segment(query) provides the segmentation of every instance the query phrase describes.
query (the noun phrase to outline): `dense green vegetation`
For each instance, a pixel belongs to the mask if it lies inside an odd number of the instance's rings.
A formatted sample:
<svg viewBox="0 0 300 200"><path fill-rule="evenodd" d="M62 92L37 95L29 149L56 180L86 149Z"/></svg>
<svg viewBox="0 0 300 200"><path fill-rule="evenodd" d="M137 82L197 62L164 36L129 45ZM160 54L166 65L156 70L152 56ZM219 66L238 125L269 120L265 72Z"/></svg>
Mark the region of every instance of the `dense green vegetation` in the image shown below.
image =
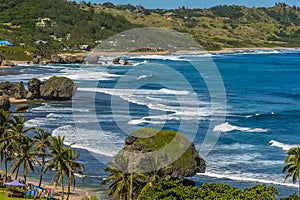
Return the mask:
<svg viewBox="0 0 300 200"><path fill-rule="evenodd" d="M68 190L66 199L69 199L71 185L75 183L75 173L82 174L84 169L84 167L78 160L79 155L71 148L71 145L67 146L63 145L64 137L52 137L49 133L42 129L35 131L35 136L32 138L27 135L34 129L25 127L25 118L21 117L20 115L10 116L10 113L0 110L0 150L1 164L5 164L5 175L7 181L8 169L8 164L11 163L10 168L12 173L15 173L15 179L18 179L20 168L23 169L24 181L27 182L27 172L38 170L40 174L40 179L39 186L42 182L43 174L53 169L55 170L53 177L54 182L62 184L62 199L64 199L64 177L67 177L67 182Z"/></svg>
<svg viewBox="0 0 300 200"><path fill-rule="evenodd" d="M79 46L85 44L95 47L100 41L120 32L137 27L162 27L174 29L186 34L198 41L202 46L208 50L215 50L230 47L300 47L300 8L293 6L293 7L283 3L277 3L274 7L266 8L249 8L241 6L218 6L208 9L188 9L184 7L170 10L160 9L150 10L140 6L128 5L115 5L111 3L98 4L94 4L82 2L72 2L65 0L0 0L0 39L8 40L16 45L22 45L25 53L29 47L33 47L36 51L31 51L33 56L40 56L47 57L55 52L74 50L79 49ZM20 55L12 57L23 60L29 58Z"/></svg>
<svg viewBox="0 0 300 200"><path fill-rule="evenodd" d="M186 186L179 180L166 180L159 182L154 185L144 195L143 199L158 199L162 200L171 199L176 199L180 200L189 199L224 199L247 200L254 200L252 199L261 200L274 199L278 193L276 188L272 186L267 186L260 184L253 187L242 190L238 188L232 187L228 185L220 184L208 183L202 184L199 188L191 186Z"/></svg>
<svg viewBox="0 0 300 200"><path fill-rule="evenodd" d="M285 172L286 172L285 180L286 182L287 178L292 177L293 184L294 183L296 183L298 178L299 190L299 200L300 198L300 147L290 149L287 153L287 156L285 160L285 165L282 171Z"/></svg>

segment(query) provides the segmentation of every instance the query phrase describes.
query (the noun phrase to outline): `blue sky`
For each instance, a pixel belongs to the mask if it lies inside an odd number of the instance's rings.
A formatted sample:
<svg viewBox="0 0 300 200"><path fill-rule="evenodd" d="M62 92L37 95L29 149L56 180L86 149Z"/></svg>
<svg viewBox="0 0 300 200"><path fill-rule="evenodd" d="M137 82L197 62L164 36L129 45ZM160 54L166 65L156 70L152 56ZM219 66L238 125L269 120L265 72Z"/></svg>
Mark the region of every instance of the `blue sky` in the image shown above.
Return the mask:
<svg viewBox="0 0 300 200"><path fill-rule="evenodd" d="M86 0L85 1L89 1L93 3L98 3L111 2L115 4L125 4L129 3L133 5L141 5L147 8L177 8L180 6L184 6L190 8L209 8L216 5L243 5L249 7L269 7L273 6L277 2L284 2L290 5L295 5L300 7L300 0L284 0L286 1L280 0L226 0L228 1L220 0Z"/></svg>

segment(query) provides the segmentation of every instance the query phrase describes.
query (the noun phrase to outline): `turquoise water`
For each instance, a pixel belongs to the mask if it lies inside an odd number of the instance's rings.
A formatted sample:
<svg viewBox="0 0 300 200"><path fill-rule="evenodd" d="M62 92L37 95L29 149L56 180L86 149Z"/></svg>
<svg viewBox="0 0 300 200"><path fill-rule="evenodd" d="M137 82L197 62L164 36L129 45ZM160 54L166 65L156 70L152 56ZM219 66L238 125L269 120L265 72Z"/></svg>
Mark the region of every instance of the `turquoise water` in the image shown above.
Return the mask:
<svg viewBox="0 0 300 200"><path fill-rule="evenodd" d="M132 131L141 127L148 127L179 130L194 142L199 152L205 152L202 145L207 134L221 134L209 154L203 155L207 163L206 173L192 178L198 182L215 182L226 183L244 188L259 183L275 184L283 196L297 191L297 186L290 182L284 183L281 171L286 152L290 148L300 144L300 51L279 51L247 51L224 54L149 56L136 56L124 57L134 64L133 66L104 66L92 64L85 65L24 66L13 69L22 73L17 76L1 76L1 81L11 81L16 82L22 80L26 82L28 78L36 77L44 79L54 75L62 75L67 76L75 80L78 86L78 92L71 102L52 102L31 104L30 112L23 114L28 120L27 125L46 128L54 135L60 134L66 136L67 143L75 142L82 161L86 166L86 173L85 184L91 186L98 186L100 181L107 175L103 172L104 165L123 147L126 136ZM223 80L226 102L226 113L223 106L222 89L219 84L214 82L219 78ZM199 68L209 71L215 64L220 74L198 73ZM215 97L212 92L220 93ZM218 87L217 91L210 88ZM212 100L217 102L212 106ZM199 63L203 63L195 67Z"/></svg>

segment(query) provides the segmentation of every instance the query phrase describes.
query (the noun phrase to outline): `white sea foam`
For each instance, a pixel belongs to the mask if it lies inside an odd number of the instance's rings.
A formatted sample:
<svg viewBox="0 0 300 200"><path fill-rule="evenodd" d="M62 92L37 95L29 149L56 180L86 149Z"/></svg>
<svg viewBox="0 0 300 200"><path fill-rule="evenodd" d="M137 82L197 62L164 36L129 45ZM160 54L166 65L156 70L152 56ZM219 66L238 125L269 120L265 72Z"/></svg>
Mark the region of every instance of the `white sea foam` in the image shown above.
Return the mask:
<svg viewBox="0 0 300 200"><path fill-rule="evenodd" d="M286 144L273 140L272 140L268 143L270 143L270 145L274 147L278 147L285 151L287 151L291 149L292 148L294 148L300 145L294 145Z"/></svg>
<svg viewBox="0 0 300 200"><path fill-rule="evenodd" d="M221 174L209 172L204 172L206 173L198 173L197 175L201 176L214 177L212 178L227 179L237 181L254 182L268 184L280 185L284 186L293 187L298 187L298 185L290 183L287 183L276 181L266 179L262 179L256 178L247 177L247 175L242 175L238 174L234 175L225 174Z"/></svg>
<svg viewBox="0 0 300 200"><path fill-rule="evenodd" d="M221 132L225 133L227 132L236 131L234 130L245 132L265 132L269 131L267 129L257 128L241 127L229 124L230 123L226 122L225 123L215 126L213 130L215 132Z"/></svg>
<svg viewBox="0 0 300 200"><path fill-rule="evenodd" d="M62 126L54 130L52 133L53 136L65 136L65 144L68 145L74 143L76 144L72 146L75 148L84 149L94 153L103 155L111 157L113 157L122 147L124 139L117 136L113 133L96 130L81 128L74 128L76 127L69 125L65 125L67 126Z"/></svg>
<svg viewBox="0 0 300 200"><path fill-rule="evenodd" d="M149 109L158 111L169 112L168 119L176 117L181 120L201 120L205 117L221 112L221 109L216 108L215 110L212 110L209 103L191 100L189 91L181 90L172 90L164 88L159 90L129 89L120 89L90 88L79 88L78 91L94 92L98 92L110 95L119 97L124 100L135 104L140 105L147 106ZM129 122L130 124L151 123L161 124L162 122L154 120L148 120L144 119L134 120ZM165 97L166 94L175 94L179 96L177 101L176 97Z"/></svg>
<svg viewBox="0 0 300 200"><path fill-rule="evenodd" d="M149 75L142 75L137 78L137 80L140 80L150 78L154 75L151 74Z"/></svg>
<svg viewBox="0 0 300 200"><path fill-rule="evenodd" d="M63 111L68 112L68 111L72 112L70 111L84 112L88 112L91 110L82 108L63 107L57 107L53 106L53 103L52 105L48 104L42 104L42 106L36 107L31 109L31 111L36 112L34 111L38 112L42 112L42 111L46 112L50 112L61 113Z"/></svg>
<svg viewBox="0 0 300 200"><path fill-rule="evenodd" d="M96 68L95 66L95 69L85 69L87 68L74 69L66 68L61 70L60 72L63 73L60 75L62 75L69 78L73 80L112 80L116 78L121 76L122 75L111 74L105 71L106 70L101 68L101 70L102 71L97 71L97 69L99 70L100 68Z"/></svg>
<svg viewBox="0 0 300 200"><path fill-rule="evenodd" d="M186 59L181 58L179 55L141 55L139 56L130 56L130 59L148 59L163 60L181 61L189 61Z"/></svg>
<svg viewBox="0 0 300 200"><path fill-rule="evenodd" d="M46 118L59 118L64 117L60 114L57 114L51 113L47 115Z"/></svg>
<svg viewBox="0 0 300 200"><path fill-rule="evenodd" d="M163 88L159 90L160 92L166 94L181 95L187 95L191 92L187 91L181 90L183 91L177 90L173 90L165 88Z"/></svg>
<svg viewBox="0 0 300 200"><path fill-rule="evenodd" d="M253 115L250 115L246 116L246 118L257 117L265 114L257 113ZM275 112L272 112L269 114L274 115L275 115ZM265 113L268 114L270 113Z"/></svg>

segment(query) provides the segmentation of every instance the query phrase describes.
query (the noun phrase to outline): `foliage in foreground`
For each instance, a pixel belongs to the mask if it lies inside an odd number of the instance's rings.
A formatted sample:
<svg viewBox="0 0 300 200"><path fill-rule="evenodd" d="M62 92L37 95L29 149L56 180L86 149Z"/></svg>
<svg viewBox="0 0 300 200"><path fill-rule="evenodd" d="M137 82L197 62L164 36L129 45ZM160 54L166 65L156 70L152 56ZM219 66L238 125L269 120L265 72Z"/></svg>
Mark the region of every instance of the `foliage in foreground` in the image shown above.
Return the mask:
<svg viewBox="0 0 300 200"><path fill-rule="evenodd" d="M10 169L12 173L15 173L15 178L17 181L20 169L23 169L24 180L26 183L27 172L37 170L40 172L40 179L39 186L42 182L43 174L53 169L55 170L53 178L57 182L62 184L62 199L64 199L64 182L63 184L64 177L67 177L67 199L69 199L70 192L70 188L73 183L75 188L75 173L82 175L84 167L78 160L79 156L71 147L73 145L65 146L64 143L64 137L52 137L47 131L40 129L35 132L35 138L28 137L28 133L35 129L31 128L26 128L25 123L25 119L19 115L16 115L11 117L9 112L5 112L4 110L0 110L0 164L5 164L5 173L6 179L8 172L8 163L10 163Z"/></svg>
<svg viewBox="0 0 300 200"><path fill-rule="evenodd" d="M299 188L299 200L300 198L300 147L294 147L296 148L292 148L287 152L287 156L284 161L285 165L282 170L282 172L286 173L284 180L285 181L290 177L292 177L292 180L295 185L298 179Z"/></svg>
<svg viewBox="0 0 300 200"><path fill-rule="evenodd" d="M184 186L180 180L165 180L157 183L152 186L144 195L142 199L176 199L180 200L189 199L225 199L246 200L250 200L254 199L259 200L268 200L275 199L276 195L278 195L278 192L276 188L272 186L268 186L261 184L255 186L244 190L227 185L222 184L208 183L203 184L200 188L189 186Z"/></svg>

